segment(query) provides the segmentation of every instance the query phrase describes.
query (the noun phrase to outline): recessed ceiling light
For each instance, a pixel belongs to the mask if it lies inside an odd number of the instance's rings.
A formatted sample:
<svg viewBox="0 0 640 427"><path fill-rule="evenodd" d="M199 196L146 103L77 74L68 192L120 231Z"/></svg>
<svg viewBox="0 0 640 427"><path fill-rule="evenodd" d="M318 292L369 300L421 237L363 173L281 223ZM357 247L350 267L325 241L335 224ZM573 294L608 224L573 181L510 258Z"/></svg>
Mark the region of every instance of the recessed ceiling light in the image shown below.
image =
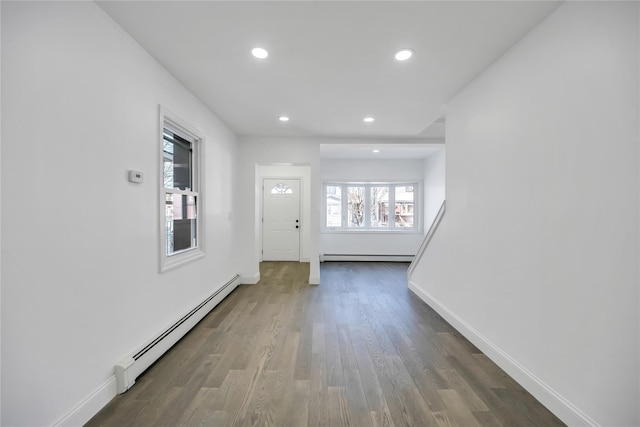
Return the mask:
<svg viewBox="0 0 640 427"><path fill-rule="evenodd" d="M395 55L395 59L399 61L403 61L407 60L412 57L413 53L413 49L403 49L398 51Z"/></svg>
<svg viewBox="0 0 640 427"><path fill-rule="evenodd" d="M378 153L381 151L379 149L375 149L371 151L374 153Z"/></svg>
<svg viewBox="0 0 640 427"><path fill-rule="evenodd" d="M282 122L287 122L291 119L287 116L282 115L278 117L278 121L279 120Z"/></svg>
<svg viewBox="0 0 640 427"><path fill-rule="evenodd" d="M268 57L268 53L266 49L258 47L254 48L253 48L251 52L254 57L260 59L264 59Z"/></svg>
<svg viewBox="0 0 640 427"><path fill-rule="evenodd" d="M364 122L369 123L373 122L375 119L372 117L365 117L363 120Z"/></svg>

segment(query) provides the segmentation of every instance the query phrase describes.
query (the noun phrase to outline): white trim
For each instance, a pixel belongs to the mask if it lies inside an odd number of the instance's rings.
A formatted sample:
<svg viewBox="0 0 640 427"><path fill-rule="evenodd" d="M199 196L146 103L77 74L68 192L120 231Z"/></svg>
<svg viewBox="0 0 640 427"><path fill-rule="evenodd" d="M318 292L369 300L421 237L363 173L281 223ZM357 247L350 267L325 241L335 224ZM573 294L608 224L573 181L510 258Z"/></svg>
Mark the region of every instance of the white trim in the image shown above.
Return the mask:
<svg viewBox="0 0 640 427"><path fill-rule="evenodd" d="M495 363L513 378L553 413L569 426L582 425L600 427L600 425L568 400L514 359L438 300L427 292L420 288L417 284L410 280L408 286L420 299L432 308Z"/></svg>
<svg viewBox="0 0 640 427"><path fill-rule="evenodd" d="M158 242L159 269L161 273L171 270L201 258L205 256L205 244L206 238L204 208L206 201L204 197L205 191L204 159L205 155L205 139L202 133L168 110L160 105L159 110L159 151L158 166L158 227L159 233ZM196 246L170 255L166 255L166 225L165 220L166 202L165 197L166 193L190 195L197 197L196 208ZM164 187L163 163L164 133L165 128L179 133L182 138L191 141L194 153L193 172L193 189L189 190L173 189L168 189Z"/></svg>
<svg viewBox="0 0 640 427"><path fill-rule="evenodd" d="M260 272L258 272L252 275L240 275L240 283L243 284L257 284L260 280Z"/></svg>
<svg viewBox="0 0 640 427"><path fill-rule="evenodd" d="M80 402L62 418L53 424L54 427L74 427L83 425L87 422L94 416L116 396L116 379L114 374L101 385Z"/></svg>
<svg viewBox="0 0 640 427"><path fill-rule="evenodd" d="M320 283L320 276L311 276L310 274L309 279L309 284L312 285L319 285Z"/></svg>

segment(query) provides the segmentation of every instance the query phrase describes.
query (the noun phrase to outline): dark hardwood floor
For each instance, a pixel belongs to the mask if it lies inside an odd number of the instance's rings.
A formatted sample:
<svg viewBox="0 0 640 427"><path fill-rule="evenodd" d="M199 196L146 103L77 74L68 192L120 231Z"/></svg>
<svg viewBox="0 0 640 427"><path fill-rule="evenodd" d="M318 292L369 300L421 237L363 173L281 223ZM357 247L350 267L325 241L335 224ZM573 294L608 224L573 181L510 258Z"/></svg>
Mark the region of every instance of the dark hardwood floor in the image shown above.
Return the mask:
<svg viewBox="0 0 640 427"><path fill-rule="evenodd" d="M420 426L563 426L560 421L408 289L406 281L407 263L321 263L322 285L308 286L309 265L295 262L263 262L261 266L261 280L257 285L241 285L143 375L129 391L117 397L89 422L87 426Z"/></svg>

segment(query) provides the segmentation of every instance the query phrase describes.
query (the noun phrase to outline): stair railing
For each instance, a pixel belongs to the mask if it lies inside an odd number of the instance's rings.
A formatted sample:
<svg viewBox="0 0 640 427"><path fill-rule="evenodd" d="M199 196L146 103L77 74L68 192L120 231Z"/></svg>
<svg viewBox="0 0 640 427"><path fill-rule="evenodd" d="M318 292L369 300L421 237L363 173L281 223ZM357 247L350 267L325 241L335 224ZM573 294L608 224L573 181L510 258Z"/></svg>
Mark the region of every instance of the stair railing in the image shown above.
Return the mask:
<svg viewBox="0 0 640 427"><path fill-rule="evenodd" d="M419 262L427 248L446 210L446 199L442 204L437 214L424 238L422 243L417 252L407 271L408 278L410 281L416 266Z"/></svg>

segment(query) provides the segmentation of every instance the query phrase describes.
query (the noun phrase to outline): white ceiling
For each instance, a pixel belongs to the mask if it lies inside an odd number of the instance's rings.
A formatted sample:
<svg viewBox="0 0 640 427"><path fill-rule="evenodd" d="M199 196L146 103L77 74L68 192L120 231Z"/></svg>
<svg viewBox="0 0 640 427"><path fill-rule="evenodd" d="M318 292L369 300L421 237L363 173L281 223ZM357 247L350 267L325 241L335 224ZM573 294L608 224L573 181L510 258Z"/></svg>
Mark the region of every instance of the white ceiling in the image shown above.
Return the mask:
<svg viewBox="0 0 640 427"><path fill-rule="evenodd" d="M327 159L373 160L386 159L424 159L443 150L444 145L436 143L381 143L374 140L367 143L354 143L320 144L320 158ZM375 153L373 150L379 150Z"/></svg>
<svg viewBox="0 0 640 427"><path fill-rule="evenodd" d="M452 97L561 4L555 1L187 1L99 1L99 5L142 46L240 136L280 136L382 138L414 143L444 136L444 121L431 125L445 115L446 104ZM415 56L406 62L397 62L392 56L401 47L415 50ZM249 51L258 45L269 50L269 57L263 61L253 58ZM283 113L291 117L288 123L280 123L276 118ZM372 123L363 123L362 118L370 115L377 119Z"/></svg>

